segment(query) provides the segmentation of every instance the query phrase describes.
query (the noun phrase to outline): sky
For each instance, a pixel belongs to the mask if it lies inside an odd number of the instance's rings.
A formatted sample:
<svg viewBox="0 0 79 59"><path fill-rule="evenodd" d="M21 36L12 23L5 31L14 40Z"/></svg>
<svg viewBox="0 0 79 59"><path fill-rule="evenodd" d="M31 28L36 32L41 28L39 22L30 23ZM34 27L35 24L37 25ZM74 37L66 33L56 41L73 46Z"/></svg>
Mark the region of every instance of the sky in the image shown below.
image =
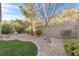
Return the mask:
<svg viewBox="0 0 79 59"><path fill-rule="evenodd" d="M12 18L12 20L16 18L19 19L24 19L24 18L19 8L20 5L21 7L22 3L2 3L2 19L5 20L11 20ZM79 4L74 3L73 5L72 3L73 7L73 8L78 9L79 9ZM69 7L69 4L64 4L62 8L62 9L65 8ZM59 6L59 8L60 8L60 7Z"/></svg>
<svg viewBox="0 0 79 59"><path fill-rule="evenodd" d="M19 8L19 6L23 5L20 3L2 3L2 7L1 5L2 9L2 18L3 20L16 19L14 18L20 19L24 19L24 18Z"/></svg>

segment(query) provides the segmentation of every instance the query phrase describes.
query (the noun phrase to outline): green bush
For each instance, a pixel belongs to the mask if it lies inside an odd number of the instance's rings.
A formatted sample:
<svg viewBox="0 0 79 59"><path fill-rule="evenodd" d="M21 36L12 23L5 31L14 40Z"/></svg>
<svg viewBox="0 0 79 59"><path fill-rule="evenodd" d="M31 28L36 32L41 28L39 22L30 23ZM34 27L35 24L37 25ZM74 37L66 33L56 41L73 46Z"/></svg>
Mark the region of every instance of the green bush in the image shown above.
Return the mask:
<svg viewBox="0 0 79 59"><path fill-rule="evenodd" d="M25 33L25 31L23 27L19 27L21 28L15 28L16 32L19 33Z"/></svg>
<svg viewBox="0 0 79 59"><path fill-rule="evenodd" d="M64 45L66 55L71 56L79 56L79 40L78 42L76 41L68 41L70 40L66 41L65 40Z"/></svg>
<svg viewBox="0 0 79 59"><path fill-rule="evenodd" d="M20 23L16 22L14 24L14 28L17 33L24 33L25 31L25 29Z"/></svg>
<svg viewBox="0 0 79 59"><path fill-rule="evenodd" d="M7 24L3 24L2 27L2 31L1 29L2 34L9 34L14 32L12 25L5 23Z"/></svg>
<svg viewBox="0 0 79 59"><path fill-rule="evenodd" d="M34 34L34 31L30 29L28 29L27 28L26 33L32 35Z"/></svg>
<svg viewBox="0 0 79 59"><path fill-rule="evenodd" d="M71 30L62 30L61 33L62 38L71 38Z"/></svg>
<svg viewBox="0 0 79 59"><path fill-rule="evenodd" d="M36 35L39 36L43 33L43 31L39 29L35 31Z"/></svg>

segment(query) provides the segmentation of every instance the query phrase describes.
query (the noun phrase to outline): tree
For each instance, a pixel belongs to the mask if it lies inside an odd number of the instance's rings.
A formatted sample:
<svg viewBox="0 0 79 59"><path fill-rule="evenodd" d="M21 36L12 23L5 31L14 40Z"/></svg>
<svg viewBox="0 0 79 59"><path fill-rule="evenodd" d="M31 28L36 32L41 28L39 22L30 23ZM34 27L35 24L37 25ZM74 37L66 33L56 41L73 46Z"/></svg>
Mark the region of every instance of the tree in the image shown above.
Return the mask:
<svg viewBox="0 0 79 59"><path fill-rule="evenodd" d="M48 36L48 24L51 19L55 16L58 15L56 14L60 12L61 11L57 12L57 10L61 8L58 7L61 7L62 4L56 4L52 3L54 4L50 3L42 3L44 4L40 3L38 4L34 4L35 9L34 7L35 10L35 14L36 18L41 19L44 23L44 25L45 29L44 27L45 33L45 40L46 38L47 42L51 42L51 41Z"/></svg>
<svg viewBox="0 0 79 59"><path fill-rule="evenodd" d="M36 18L42 20L44 24L45 30L45 38L48 42L52 42L51 41L48 36L48 24L53 17L54 19L54 16L56 16L62 12L62 10L73 7L71 6L73 4L69 4L71 5L68 4L65 5L68 5L67 7L64 7L65 4L64 4L60 3L40 3L38 4L34 4L34 9Z"/></svg>
<svg viewBox="0 0 79 59"><path fill-rule="evenodd" d="M22 6L20 8L22 12L26 19L28 19L26 18L30 19L30 24L32 33L31 33L33 37L33 25L34 13L32 5L34 5L32 3L28 3L26 4L25 4ZM24 7L25 7L25 8L24 9Z"/></svg>

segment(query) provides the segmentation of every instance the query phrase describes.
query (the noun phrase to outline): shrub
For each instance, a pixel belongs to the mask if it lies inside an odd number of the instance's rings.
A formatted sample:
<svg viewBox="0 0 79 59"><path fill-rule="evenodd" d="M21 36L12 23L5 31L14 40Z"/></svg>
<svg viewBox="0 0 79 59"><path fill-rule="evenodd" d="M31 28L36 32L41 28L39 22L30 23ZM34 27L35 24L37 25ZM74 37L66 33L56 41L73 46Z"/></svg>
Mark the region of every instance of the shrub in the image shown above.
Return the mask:
<svg viewBox="0 0 79 59"><path fill-rule="evenodd" d="M61 33L62 38L71 38L71 30L62 30Z"/></svg>
<svg viewBox="0 0 79 59"><path fill-rule="evenodd" d="M33 30L29 29L27 29L26 32L27 34L31 34L31 35L35 32Z"/></svg>
<svg viewBox="0 0 79 59"><path fill-rule="evenodd" d="M7 24L3 24L2 27L2 31L1 29L2 34L7 34L15 32L14 31L12 26L11 25L6 23Z"/></svg>
<svg viewBox="0 0 79 59"><path fill-rule="evenodd" d="M43 31L43 27L44 28L42 23L38 22L35 27L35 34L38 36L42 35Z"/></svg>
<svg viewBox="0 0 79 59"><path fill-rule="evenodd" d="M24 27L19 23L17 21L15 24L14 22L14 27L16 32L19 33L24 33L25 31Z"/></svg>
<svg viewBox="0 0 79 59"><path fill-rule="evenodd" d="M79 40L78 42L76 41L65 41L64 44L65 51L66 55L71 56L79 56Z"/></svg>
<svg viewBox="0 0 79 59"><path fill-rule="evenodd" d="M39 29L35 31L36 35L39 36L41 35L43 31Z"/></svg>

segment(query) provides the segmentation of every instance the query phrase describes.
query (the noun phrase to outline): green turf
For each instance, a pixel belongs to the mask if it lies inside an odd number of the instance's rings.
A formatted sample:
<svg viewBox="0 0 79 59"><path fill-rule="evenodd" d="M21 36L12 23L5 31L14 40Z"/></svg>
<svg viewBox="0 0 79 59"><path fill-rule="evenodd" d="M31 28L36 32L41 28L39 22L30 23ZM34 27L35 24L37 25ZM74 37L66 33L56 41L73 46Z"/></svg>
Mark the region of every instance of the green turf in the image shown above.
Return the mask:
<svg viewBox="0 0 79 59"><path fill-rule="evenodd" d="M33 56L37 55L38 50L36 45L34 43L26 41L14 40L10 40L8 41L4 41L0 42L0 56Z"/></svg>

